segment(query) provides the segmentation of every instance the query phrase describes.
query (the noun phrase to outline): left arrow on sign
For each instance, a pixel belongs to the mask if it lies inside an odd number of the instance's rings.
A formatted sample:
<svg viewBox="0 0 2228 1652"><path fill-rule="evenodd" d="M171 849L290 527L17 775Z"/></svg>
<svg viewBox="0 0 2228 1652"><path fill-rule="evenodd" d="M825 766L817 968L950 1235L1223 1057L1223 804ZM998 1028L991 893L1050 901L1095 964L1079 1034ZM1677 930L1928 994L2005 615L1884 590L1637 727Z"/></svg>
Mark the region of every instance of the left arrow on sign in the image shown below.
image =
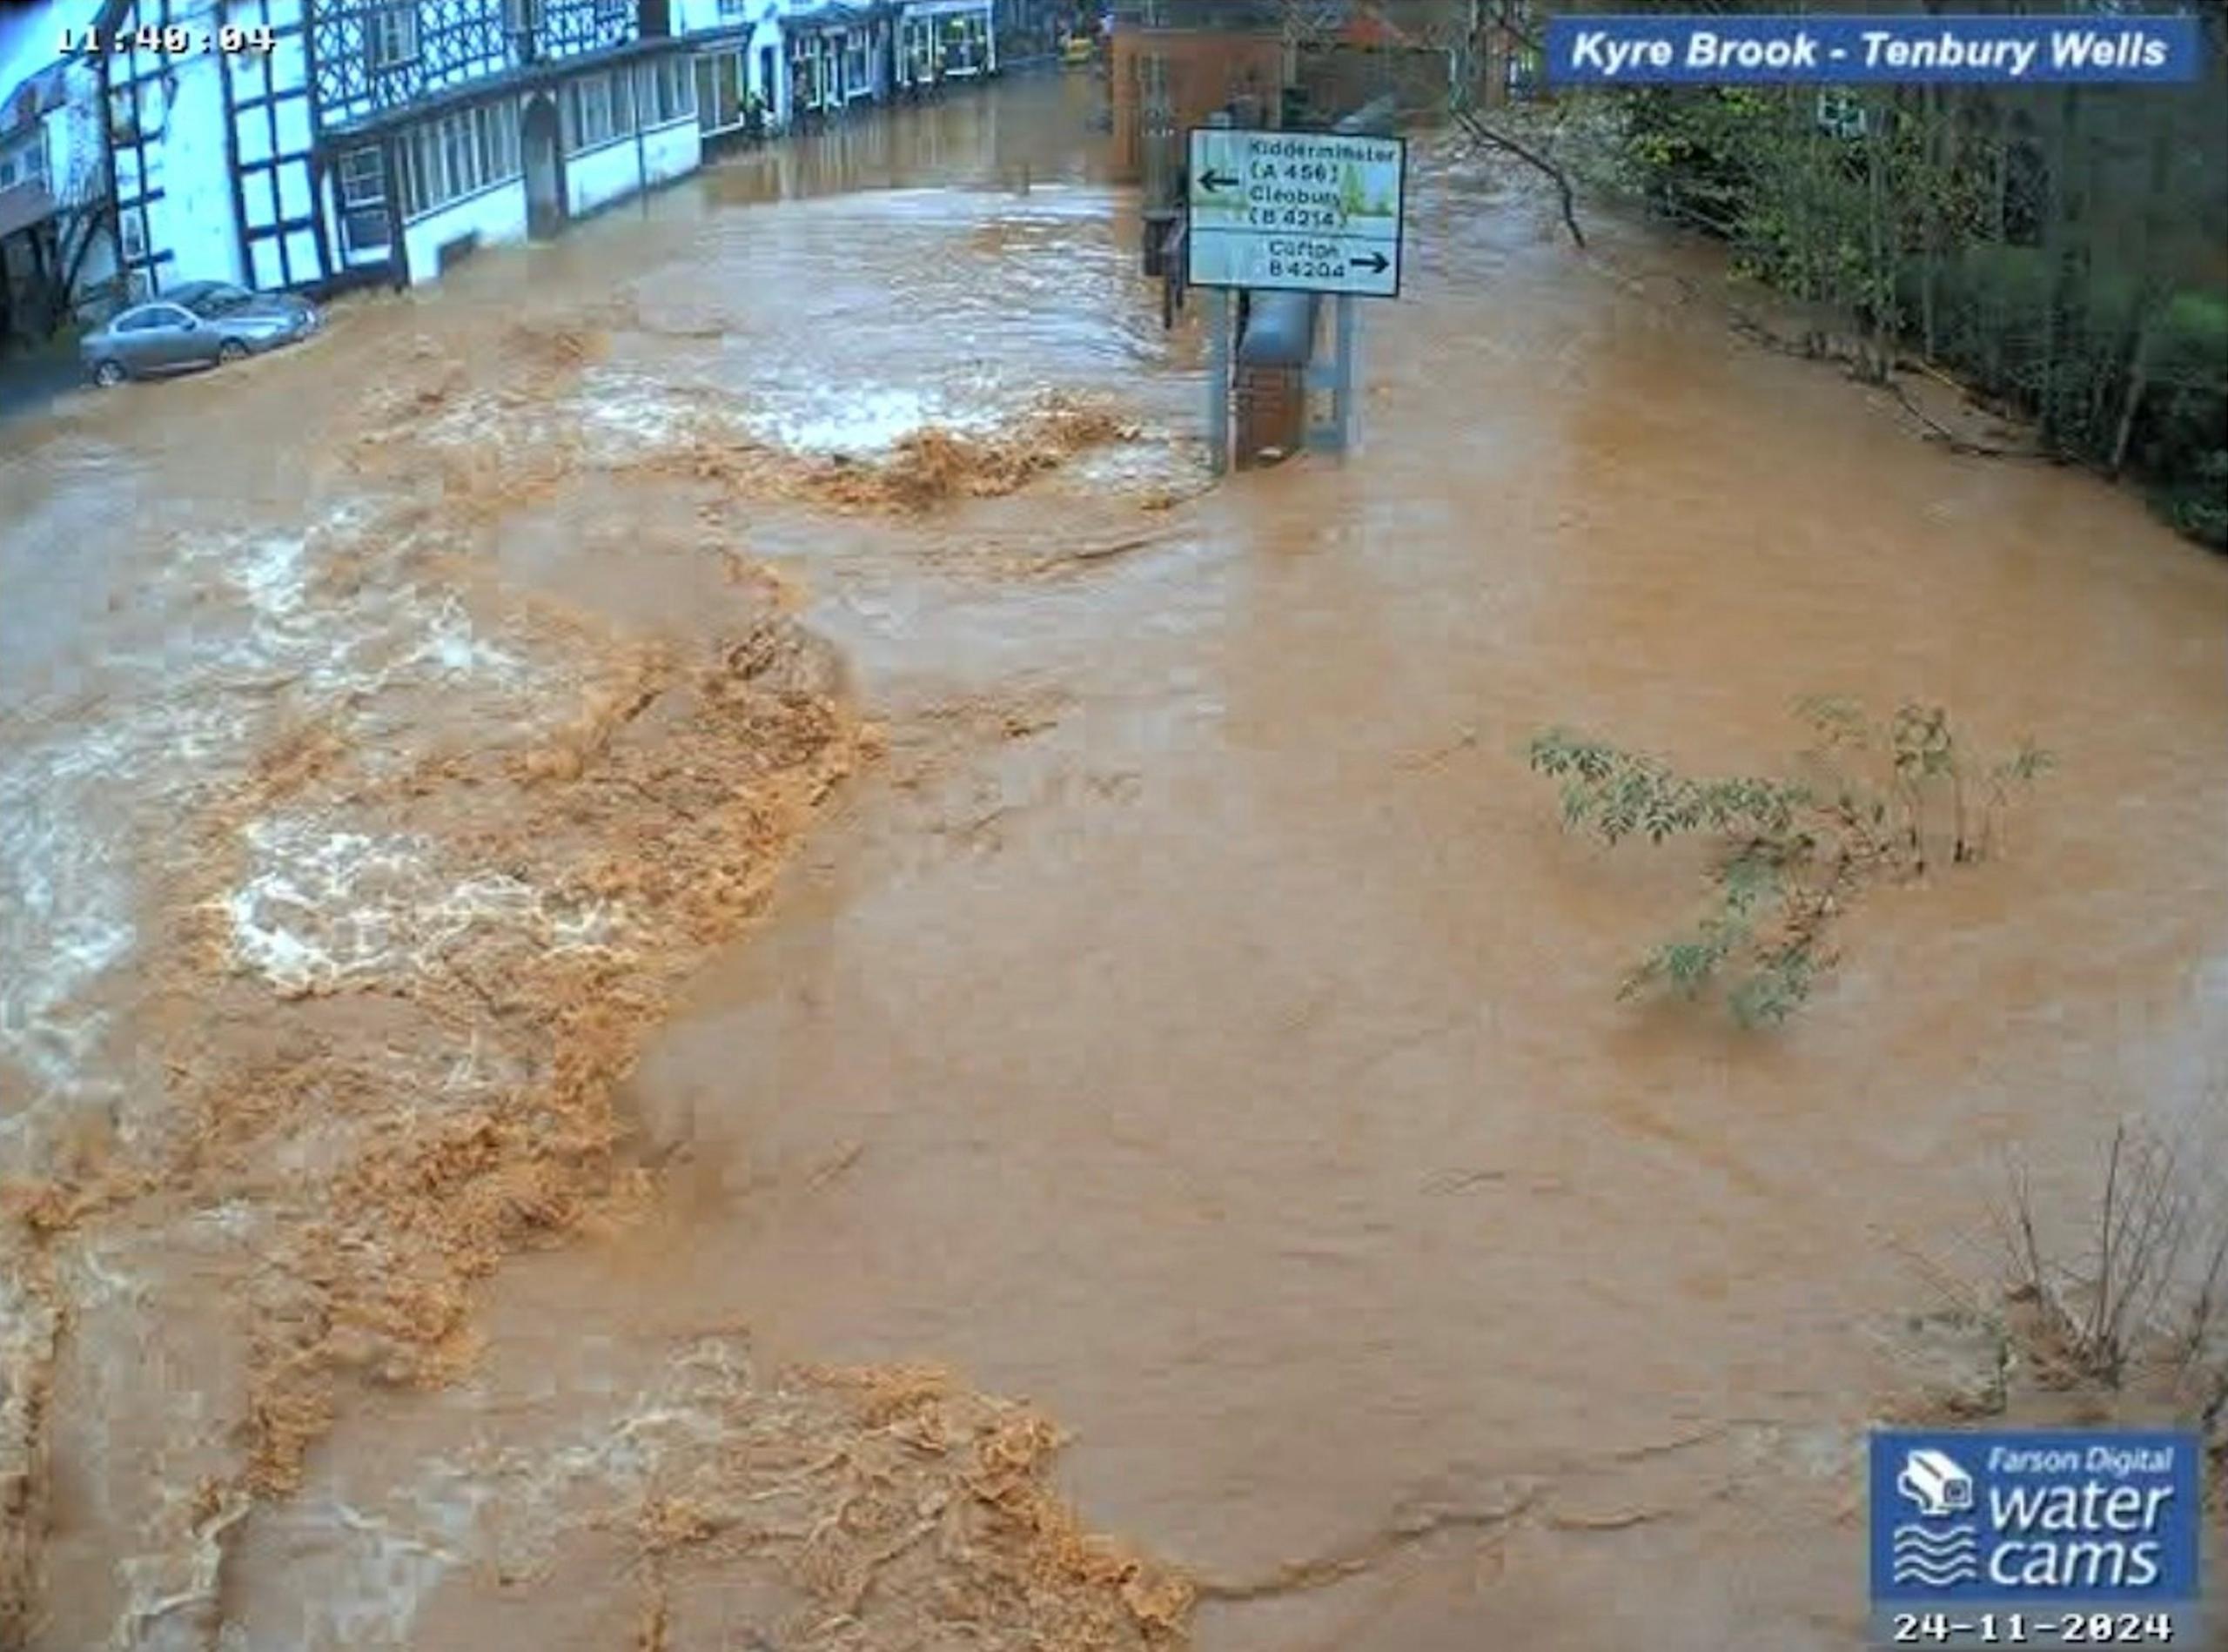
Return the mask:
<svg viewBox="0 0 2228 1652"><path fill-rule="evenodd" d="M1211 191L1235 186L1240 180L1236 178L1224 175L1211 169L1199 176L1198 183L1203 189Z"/></svg>

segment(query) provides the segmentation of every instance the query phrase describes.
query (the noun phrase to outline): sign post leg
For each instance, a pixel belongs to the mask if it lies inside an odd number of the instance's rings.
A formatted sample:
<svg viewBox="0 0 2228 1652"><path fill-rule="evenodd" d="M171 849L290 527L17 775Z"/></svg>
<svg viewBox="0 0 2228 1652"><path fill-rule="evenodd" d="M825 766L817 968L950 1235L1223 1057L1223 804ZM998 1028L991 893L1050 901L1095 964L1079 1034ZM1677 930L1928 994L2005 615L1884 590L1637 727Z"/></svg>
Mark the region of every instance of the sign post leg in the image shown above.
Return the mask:
<svg viewBox="0 0 2228 1652"><path fill-rule="evenodd" d="M1359 323L1359 310L1353 299L1341 294L1332 303L1332 341L1327 360L1311 360L1304 379L1310 396L1307 445L1316 452L1343 454L1352 447L1354 437L1353 390L1357 377L1355 359ZM1314 399L1319 393L1328 402L1319 420L1314 415Z"/></svg>
<svg viewBox="0 0 2228 1652"><path fill-rule="evenodd" d="M1208 373L1209 379L1209 438L1211 469L1215 476L1225 475L1230 467L1230 395L1233 367L1232 323L1233 294L1227 290L1218 291L1211 310Z"/></svg>
<svg viewBox="0 0 2228 1652"><path fill-rule="evenodd" d="M1333 390L1337 450L1343 454L1354 446L1357 435L1357 412L1355 404L1356 364L1359 317L1358 306L1352 296L1340 295L1335 302L1335 354Z"/></svg>

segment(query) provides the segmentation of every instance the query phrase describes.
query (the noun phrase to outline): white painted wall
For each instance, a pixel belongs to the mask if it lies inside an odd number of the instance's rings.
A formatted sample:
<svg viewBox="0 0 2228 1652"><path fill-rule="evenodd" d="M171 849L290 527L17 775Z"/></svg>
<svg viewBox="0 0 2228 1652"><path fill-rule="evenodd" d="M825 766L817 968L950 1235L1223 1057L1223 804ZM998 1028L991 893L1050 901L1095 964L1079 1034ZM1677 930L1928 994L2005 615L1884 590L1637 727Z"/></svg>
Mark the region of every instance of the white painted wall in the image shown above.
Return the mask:
<svg viewBox="0 0 2228 1652"><path fill-rule="evenodd" d="M654 185L697 170L701 163L701 136L694 114L665 126L650 128L643 133L644 158L648 181Z"/></svg>
<svg viewBox="0 0 2228 1652"><path fill-rule="evenodd" d="M157 279L164 285L196 279L246 280L248 272L239 268L238 242L226 147L225 113L220 77L225 60L220 55L196 53L176 59L175 90L164 118L157 178L164 196L148 208L150 249L169 248L176 257L162 267Z"/></svg>
<svg viewBox="0 0 2228 1652"><path fill-rule="evenodd" d="M637 168L636 139L630 134L594 150L567 156L564 165L567 215L577 218L635 191L640 186L641 174Z"/></svg>
<svg viewBox="0 0 2228 1652"><path fill-rule="evenodd" d="M525 239L527 232L527 196L523 179L513 179L406 223L404 232L412 285L419 285L440 278L440 249L449 242L475 232L483 245Z"/></svg>
<svg viewBox="0 0 2228 1652"><path fill-rule="evenodd" d="M785 71L787 55L778 9L754 30L748 43L748 89L762 100L767 108L769 124L777 127L786 124L790 117L789 77ZM773 72L770 84L761 71L763 51L768 48L773 52Z"/></svg>
<svg viewBox="0 0 2228 1652"><path fill-rule="evenodd" d="M777 126L786 124L790 113L785 49L782 19L786 12L802 9L806 0L742 0L739 6L730 0L672 0L672 24L676 35L748 28L747 35L738 37L739 47L745 54L745 92L756 95L767 107L769 124ZM760 73L761 52L769 48L774 55L774 72L770 82Z"/></svg>
<svg viewBox="0 0 2228 1652"><path fill-rule="evenodd" d="M89 305L89 295L98 295L105 291L107 284L113 281L120 270L111 228L104 226L96 234L87 251L71 295L73 304L82 306Z"/></svg>

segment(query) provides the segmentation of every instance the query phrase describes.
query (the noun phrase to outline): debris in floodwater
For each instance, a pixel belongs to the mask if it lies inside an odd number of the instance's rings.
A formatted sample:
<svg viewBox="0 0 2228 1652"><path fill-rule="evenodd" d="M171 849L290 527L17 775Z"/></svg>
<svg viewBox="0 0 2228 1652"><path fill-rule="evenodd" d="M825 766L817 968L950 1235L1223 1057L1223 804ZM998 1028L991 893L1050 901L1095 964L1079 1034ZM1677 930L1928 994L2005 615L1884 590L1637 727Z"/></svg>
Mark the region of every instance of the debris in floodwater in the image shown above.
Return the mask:
<svg viewBox="0 0 2228 1652"><path fill-rule="evenodd" d="M780 1576L762 1597L779 1614L780 1645L864 1647L939 1645L965 1624L970 1644L1040 1652L1116 1652L1180 1643L1193 1600L1188 1583L1111 1541L1086 1533L1049 1483L1061 1435L1028 1407L974 1393L934 1367L888 1367L793 1373L775 1382L735 1375L712 1397L710 1426L674 1431L640 1506L635 1527L651 1588L645 1616L686 1621L691 1581L773 1566Z"/></svg>
<svg viewBox="0 0 2228 1652"><path fill-rule="evenodd" d="M1047 393L1008 422L987 429L932 425L907 431L878 452L810 453L768 447L742 426L715 412L703 411L678 421L674 440L634 457L628 468L652 473L674 473L717 481L735 493L758 497L783 498L849 510L919 514L969 498L992 498L1008 495L1085 449L1135 438L1136 427L1111 410L1061 394Z"/></svg>
<svg viewBox="0 0 2228 1652"><path fill-rule="evenodd" d="M142 878L116 901L129 956L87 966L131 982L111 1019L144 1044L159 1075L95 1153L49 1152L67 1125L9 1142L0 1388L0 1642L41 1611L43 1467L64 1414L112 1529L88 1534L120 1595L98 1608L121 1622L205 1619L239 1508L294 1487L349 1386L446 1383L476 1357L470 1289L512 1250L633 1218L649 1192L614 1096L680 977L759 910L788 851L832 786L876 744L849 708L834 655L795 623L796 591L726 544L721 601L691 641L636 634L507 588L489 556L490 527L592 470L619 488L708 475L738 494L854 511L913 512L1015 490L1076 453L1130 434L1108 410L1050 394L997 425L915 428L849 464L743 434L733 399L652 386L603 419L604 336L592 318L520 320L474 346L427 337L392 358L329 433L343 500L323 500L306 529L182 537L145 596L158 620L191 613L196 652L165 655L138 721L77 732L129 744L130 762L40 753L8 785L42 786L62 767L164 777L129 794L151 817L104 821L88 841ZM862 1567L883 1578L862 1621L958 1599L990 1646L1155 1645L1179 1632L1184 1588L1083 1535L1044 1487L1050 1430L946 1383L909 1393L882 1421L944 1441L968 1548L910 1555L850 1549L842 1520L797 1560L807 1596L842 1598ZM73 1290L113 1246L131 1257L62 1363L27 1295L50 1257L70 1256ZM190 1470L126 1473L146 1440L177 1438L182 1405L195 1414ZM163 1340L178 1326L199 1340L117 1373L103 1351ZM832 1429L858 1383L798 1376ZM171 1243L181 1226L222 1215L205 1251Z"/></svg>

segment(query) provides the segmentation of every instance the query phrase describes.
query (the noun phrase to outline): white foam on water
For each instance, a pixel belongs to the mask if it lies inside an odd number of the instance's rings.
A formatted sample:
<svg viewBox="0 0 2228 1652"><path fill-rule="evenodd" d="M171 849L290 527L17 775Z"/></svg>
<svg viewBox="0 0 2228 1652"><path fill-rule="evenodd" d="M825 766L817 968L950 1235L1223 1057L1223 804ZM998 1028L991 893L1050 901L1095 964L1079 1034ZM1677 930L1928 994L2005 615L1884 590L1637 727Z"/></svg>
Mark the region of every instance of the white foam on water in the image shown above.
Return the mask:
<svg viewBox="0 0 2228 1652"><path fill-rule="evenodd" d="M742 423L758 439L774 446L815 454L866 454L887 451L905 438L932 426L959 431L985 431L996 426L996 417L988 411L957 409L934 393L907 386L828 386L795 396L780 405L764 406L743 415Z"/></svg>
<svg viewBox="0 0 2228 1652"><path fill-rule="evenodd" d="M302 1652L398 1652L418 1644L418 1621L444 1578L464 1568L513 1577L544 1575L567 1529L631 1516L656 1487L678 1449L702 1450L726 1437L728 1414L747 1389L748 1377L737 1353L715 1343L685 1350L648 1384L567 1417L560 1432L534 1447L476 1445L452 1456L425 1454L413 1460L408 1481L362 1484L346 1469L343 1484L324 1484L258 1516L265 1537L290 1558L285 1623L257 1621L257 1602L248 1601L241 1644ZM487 1398L458 1390L452 1403L474 1406ZM513 1402L504 1414L522 1414Z"/></svg>
<svg viewBox="0 0 2228 1652"><path fill-rule="evenodd" d="M0 1167L18 1173L40 1173L50 1126L72 1109L106 1105L122 1093L122 1071L105 1056L117 1011L101 997L104 980L129 959L138 944L138 885L129 829L133 792L188 798L200 778L200 755L245 721L238 708L188 703L150 690L70 730L0 754L0 1071L21 1078L22 1105L0 1107Z"/></svg>
<svg viewBox="0 0 2228 1652"><path fill-rule="evenodd" d="M230 578L247 599L258 620L280 625L294 618L302 608L307 588L304 540L298 535L271 535L239 548L228 570Z"/></svg>
<svg viewBox="0 0 2228 1652"><path fill-rule="evenodd" d="M570 909L524 881L504 874L481 872L457 878L433 839L412 834L375 835L338 829L313 816L267 817L247 824L248 876L223 899L235 959L286 994L324 993L359 981L414 977L438 969L466 937L487 929L521 937L545 949L562 950L609 946L624 930L623 913L604 902Z"/></svg>
<svg viewBox="0 0 2228 1652"><path fill-rule="evenodd" d="M426 618L426 641L404 661L404 667L429 666L446 677L481 676L508 685L519 684L527 671L525 660L480 636L466 610L453 594L445 594Z"/></svg>
<svg viewBox="0 0 2228 1652"><path fill-rule="evenodd" d="M669 442L693 410L693 406L673 397L657 381L600 370L586 379L580 409L582 433L594 458L603 463L654 451Z"/></svg>
<svg viewBox="0 0 2228 1652"><path fill-rule="evenodd" d="M151 823L180 821L243 770L274 690L288 691L295 712L345 718L391 686L423 682L492 697L491 711L513 726L532 715L541 677L530 661L486 636L452 589L396 585L325 598L314 588L317 557L302 533L185 534L136 597L124 634L96 661L102 695L72 722L0 755L0 1092L28 1093L23 1105L0 1106L0 1168L37 1174L56 1121L69 1110L112 1103L123 1090L125 1051L117 1046L116 1005L103 1001L104 983L137 953L145 872L138 857L168 846L142 839ZM399 915L352 893L380 861L366 846L297 834L261 839L257 877L232 900L243 954L272 981L305 986L369 970L408 932L421 947L504 910L534 906L529 892L500 893L482 880L418 898ZM607 922L543 913L554 944L595 944ZM361 507L340 506L311 529L341 544L370 520ZM344 915L338 925L301 916L337 900ZM307 856L297 870L280 863L289 850Z"/></svg>

